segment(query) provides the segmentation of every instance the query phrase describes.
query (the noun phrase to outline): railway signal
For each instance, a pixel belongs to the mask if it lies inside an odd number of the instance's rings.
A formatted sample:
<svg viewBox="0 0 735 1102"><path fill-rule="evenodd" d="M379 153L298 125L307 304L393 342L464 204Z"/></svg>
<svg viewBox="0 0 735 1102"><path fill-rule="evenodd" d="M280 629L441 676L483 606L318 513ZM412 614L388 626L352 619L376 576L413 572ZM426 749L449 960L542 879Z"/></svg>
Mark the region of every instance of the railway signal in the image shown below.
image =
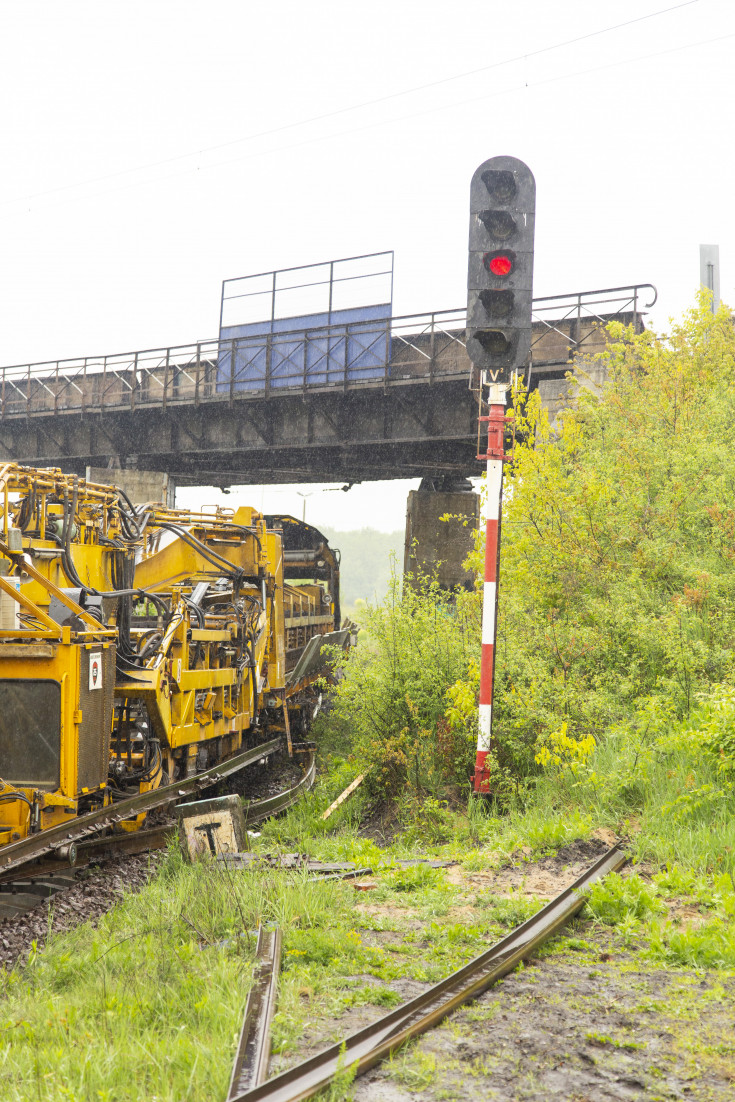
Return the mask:
<svg viewBox="0 0 735 1102"><path fill-rule="evenodd" d="M487 452L477 457L487 461L486 541L482 627L482 646L477 753L473 787L476 795L488 794L492 788L488 761L492 746L492 715L502 503L503 445L506 397L513 373L525 366L530 352L532 325L532 289L535 210L535 180L529 168L516 158L501 156L484 161L475 172L471 181L467 321L467 351L473 367L480 375L480 421L487 424ZM481 413L486 402L487 416Z"/></svg>
<svg viewBox="0 0 735 1102"><path fill-rule="evenodd" d="M501 156L485 161L474 173L471 185L470 210L467 333L467 352L474 366L484 372L488 382L510 382L512 372L525 364L530 350L535 202L535 183L533 175L524 163L512 157Z"/></svg>

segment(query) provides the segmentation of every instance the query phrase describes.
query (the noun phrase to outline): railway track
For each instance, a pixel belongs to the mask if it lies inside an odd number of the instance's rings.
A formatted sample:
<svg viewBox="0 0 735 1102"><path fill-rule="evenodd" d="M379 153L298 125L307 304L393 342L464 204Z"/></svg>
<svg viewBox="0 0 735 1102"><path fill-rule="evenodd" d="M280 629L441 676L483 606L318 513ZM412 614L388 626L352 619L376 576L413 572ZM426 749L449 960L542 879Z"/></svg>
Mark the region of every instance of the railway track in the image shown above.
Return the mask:
<svg viewBox="0 0 735 1102"><path fill-rule="evenodd" d="M66 868L60 866L57 860L46 861L32 867L26 876L4 874L0 879L0 920L17 918L79 882L79 873L90 865L102 860L123 856L133 856L163 848L175 829L175 823L170 821L152 829L125 835L115 835L101 839L90 839L77 845L75 864Z"/></svg>
<svg viewBox="0 0 735 1102"><path fill-rule="evenodd" d="M185 797L190 797L213 785L250 764L265 759L282 748L282 740L277 738L249 750L211 768L172 784L125 799L74 819L69 824L60 824L5 846L0 857L0 875L18 869L33 860L50 853L60 860L73 865L78 843L93 835L147 812L170 805Z"/></svg>
<svg viewBox="0 0 735 1102"><path fill-rule="evenodd" d="M138 855L163 848L177 829L173 818L146 830L94 836L145 810L159 810L205 789L246 767L269 756L282 748L282 740L276 739L184 781L123 801L64 825L61 839L58 831L48 831L28 838L7 848L3 855L4 864L0 871L0 920L17 918L78 883L80 871L90 865L109 858ZM260 800L249 800L244 807L246 825L252 826L292 806L312 787L316 773L316 755L311 752L304 775L297 783L277 794Z"/></svg>
<svg viewBox="0 0 735 1102"><path fill-rule="evenodd" d="M567 923L584 905L586 892L593 884L624 865L627 859L620 845L615 845L604 854L572 884L534 915L470 962L421 994L325 1050L264 1082L269 1052L268 1024L274 1012L274 980L278 956L270 953L270 968L265 966L266 952L261 953L255 986L260 993L254 1006L248 1000L240 1048L237 1055L227 1102L302 1102L330 1085L341 1070L350 1069L357 1076L373 1067L407 1042L437 1025L454 1010L477 997L532 954L544 942Z"/></svg>
<svg viewBox="0 0 735 1102"><path fill-rule="evenodd" d="M625 855L617 845L602 856L582 876L533 916L468 964L418 996L312 1058L268 1080L269 1024L275 1009L281 935L262 930L256 960L256 979L243 1022L242 1033L229 1089L228 1102L300 1102L328 1086L342 1068L351 1067L358 1076L391 1054L407 1041L434 1027L456 1008L478 996L532 953L582 908L588 887L625 863ZM40 860L29 869L27 860L21 875L4 870L0 876L0 918L15 918L76 883L78 870L103 858L139 854L164 847L175 827L173 819L141 832L76 839L76 868L61 868L57 859ZM314 781L315 763L313 754L303 777L285 791L245 804L246 821L252 825L295 804ZM172 785L164 795L169 802L189 795L193 786L207 787L213 783L212 773L223 774L222 767L191 779L191 785ZM345 877L358 874L342 868L335 875ZM260 753L273 753L272 744L264 744ZM139 797L127 803L139 804ZM105 828L95 819L97 829ZM329 872L326 866L316 873ZM79 823L80 830L90 825Z"/></svg>

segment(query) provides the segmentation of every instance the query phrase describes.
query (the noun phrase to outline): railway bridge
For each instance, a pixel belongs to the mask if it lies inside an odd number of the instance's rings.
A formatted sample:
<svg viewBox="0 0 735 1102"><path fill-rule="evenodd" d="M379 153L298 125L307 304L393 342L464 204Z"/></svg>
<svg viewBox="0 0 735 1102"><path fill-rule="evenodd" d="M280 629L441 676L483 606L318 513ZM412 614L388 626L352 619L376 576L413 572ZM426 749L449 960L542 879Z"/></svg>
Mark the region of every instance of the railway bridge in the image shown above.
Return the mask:
<svg viewBox="0 0 735 1102"><path fill-rule="evenodd" d="M220 485L376 480L409 477L456 480L478 473L478 393L472 388L465 344L465 311L459 309L341 325L223 338L193 344L0 368L0 458L37 466L57 466L83 476L88 467L124 467L166 472L179 485ZM566 388L565 376L573 356L588 361L605 347L604 324L614 318L641 329L644 310L656 300L653 287L643 284L534 299L534 336L527 381L553 409Z"/></svg>

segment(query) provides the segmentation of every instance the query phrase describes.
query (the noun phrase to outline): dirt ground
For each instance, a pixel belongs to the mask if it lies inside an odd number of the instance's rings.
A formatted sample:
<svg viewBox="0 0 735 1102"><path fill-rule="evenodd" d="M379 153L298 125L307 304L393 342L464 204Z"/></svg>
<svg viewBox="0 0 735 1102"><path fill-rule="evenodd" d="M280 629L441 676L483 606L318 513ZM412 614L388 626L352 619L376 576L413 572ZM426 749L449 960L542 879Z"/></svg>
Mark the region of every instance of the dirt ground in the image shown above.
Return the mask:
<svg viewBox="0 0 735 1102"><path fill-rule="evenodd" d="M543 947L537 955L474 1002L456 1011L445 1022L358 1080L344 1096L358 1102L524 1100L531 1102L599 1102L637 1100L735 1100L735 974L728 972L663 967L645 958L636 943L625 945L616 931L581 917ZM472 925L478 922L477 898L487 892L500 899L546 901L576 879L614 840L602 837L569 845L554 855L533 862L528 853L502 868L466 868L456 862L439 872L456 891L443 923ZM425 922L411 895L379 899L377 876L354 882L356 927L363 916L363 941L399 955L408 940L418 957L431 949L424 937ZM105 911L131 882L143 884L156 864L147 856L95 872L54 900L54 925L58 930ZM297 1049L272 1058L271 1076L382 1016L384 1007L357 1003L337 1017L310 1019ZM49 924L43 907L14 923L0 925L0 959L10 963L27 952L33 940L42 943ZM404 1002L431 986L412 976L408 958L403 976L385 980L366 974L351 977L356 988L388 988ZM682 923L696 925L703 915L683 899L672 904L669 914ZM658 870L638 865L634 871L643 876Z"/></svg>
<svg viewBox="0 0 735 1102"><path fill-rule="evenodd" d="M355 1102L406 1102L417 1097L431 1102L499 1099L535 1102L595 1102L672 1099L735 1100L735 977L732 973L666 968L645 960L635 944L624 948L614 932L587 919L579 919L539 951L536 957L407 1048L354 1082L351 1091ZM446 870L446 877L466 894L468 916L476 891L491 890L495 895L546 900L565 888L607 848L608 838L576 843L536 863L526 860L499 871L467 871L457 865ZM316 1022L308 1029L298 1059L303 1059L381 1016L378 1007L352 1007L322 1030ZM368 889L355 908L373 918L379 914L394 924L402 910L394 903L374 901ZM430 986L407 977L386 984L405 1000ZM375 945L394 946L401 935L394 930L370 930L370 939ZM408 906L403 912L403 929L414 931L422 925ZM275 1058L271 1074L295 1060ZM449 917L462 921L461 898ZM687 908L683 903L678 912L687 920ZM370 982L370 976L359 976L355 983Z"/></svg>
<svg viewBox="0 0 735 1102"><path fill-rule="evenodd" d="M636 967L635 954L607 954L604 938L592 934L601 958L591 968L590 961L576 962L572 953L549 956L508 976L475 1003L456 1012L440 1027L425 1035L412 1050L368 1073L355 1083L354 1102L402 1102L409 1099L520 1099L532 1102L600 1102L642 1099L735 1099L735 982L722 984L717 974L698 974ZM695 1039L707 1038L708 1060L703 1064ZM589 941L591 931L581 931Z"/></svg>

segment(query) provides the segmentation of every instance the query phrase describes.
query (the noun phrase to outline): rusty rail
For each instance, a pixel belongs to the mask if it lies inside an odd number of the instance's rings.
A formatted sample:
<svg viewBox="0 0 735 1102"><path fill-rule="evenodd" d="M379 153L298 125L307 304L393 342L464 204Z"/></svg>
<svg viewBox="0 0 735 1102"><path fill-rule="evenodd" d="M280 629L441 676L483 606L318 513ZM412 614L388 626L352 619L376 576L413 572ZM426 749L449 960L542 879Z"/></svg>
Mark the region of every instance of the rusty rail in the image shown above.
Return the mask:
<svg viewBox="0 0 735 1102"><path fill-rule="evenodd" d="M76 845L76 858L73 863L68 862L73 872L86 866L102 858L135 855L163 848L177 825L171 821L154 828L118 834L104 838L91 838ZM46 859L21 870L23 879L63 876L70 871L57 859ZM11 885L18 882L17 874L0 870L0 893L4 885Z"/></svg>
<svg viewBox="0 0 735 1102"><path fill-rule="evenodd" d="M227 776L279 750L283 740L276 738L182 781L120 801L79 817L70 823L63 823L5 846L0 853L0 872L5 873L20 867L49 852L70 848L78 841L139 814L176 802L180 798L210 786Z"/></svg>
<svg viewBox="0 0 735 1102"><path fill-rule="evenodd" d="M77 848L77 858L73 867L67 869L57 861L47 861L31 865L24 876L0 874L0 918L16 918L51 900L58 893L78 883L76 876L78 871L99 859L123 855L133 855L163 848L175 827L172 822L149 830L122 834L104 839L91 839L80 843Z"/></svg>
<svg viewBox="0 0 735 1102"><path fill-rule="evenodd" d="M311 1097L330 1083L341 1069L353 1069L358 1076L379 1062L407 1041L434 1026L460 1005L478 996L530 954L583 907L586 889L610 872L620 869L627 859L620 846L614 846L585 873L536 914L471 962L422 994L339 1043L264 1083L229 1097L228 1102L300 1102Z"/></svg>
<svg viewBox="0 0 735 1102"><path fill-rule="evenodd" d="M316 755L312 752L310 756L310 761L304 777L295 786L275 796L245 804L244 809L245 821L247 825L251 825L280 812L298 802L304 792L313 786L316 775Z"/></svg>
<svg viewBox="0 0 735 1102"><path fill-rule="evenodd" d="M177 826L172 821L150 829L102 837L84 837L104 828L102 824L95 827L88 821L94 816L83 816L77 822L80 839L68 839L60 846L56 843L49 843L21 860L0 869L0 917L16 917L30 910L72 882L74 873L64 871L64 865L71 865L75 871L101 858L137 854L164 847ZM252 817L246 817L246 822L257 822L294 804L315 781L316 761L313 752L306 775L295 785L274 797L250 804L255 810ZM256 749L261 753L253 759L252 750L224 765L232 766L243 757L248 759L241 768L281 747L281 740L273 740ZM184 784L180 783L156 791L164 794L157 806L169 803L184 794ZM210 777L209 784L225 775L221 765L186 781L193 788L195 782ZM115 805L116 820L130 815L129 801ZM63 864L58 858L36 859L55 848L57 853L65 853ZM352 878L370 871L349 869L342 878ZM44 836L35 835L32 839L45 843ZM69 823L63 827L69 833ZM19 863L22 874L18 878ZM236 771L231 767L226 774Z"/></svg>
<svg viewBox="0 0 735 1102"><path fill-rule="evenodd" d="M234 1099L244 1092L263 1083L267 1074L270 1055L270 1027L275 1008L277 983L281 957L282 937L280 928L266 930L261 926L258 931L255 959L253 985L248 995L239 1044L234 1063L227 1100Z"/></svg>

